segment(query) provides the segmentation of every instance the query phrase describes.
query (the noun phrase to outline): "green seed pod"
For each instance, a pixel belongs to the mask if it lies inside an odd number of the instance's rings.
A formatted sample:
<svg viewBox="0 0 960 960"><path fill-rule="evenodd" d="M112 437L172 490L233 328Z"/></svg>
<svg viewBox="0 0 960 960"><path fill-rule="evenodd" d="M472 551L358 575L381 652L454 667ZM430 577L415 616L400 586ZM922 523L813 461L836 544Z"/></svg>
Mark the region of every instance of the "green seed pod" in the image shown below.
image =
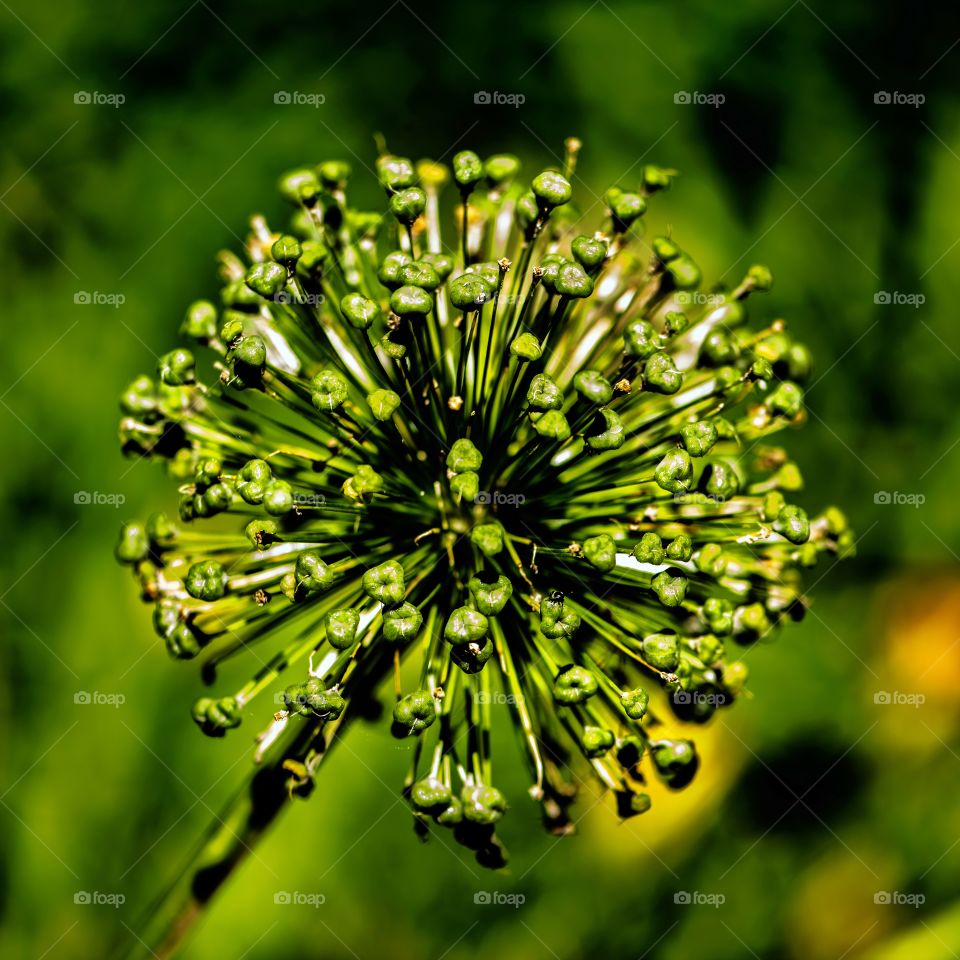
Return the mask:
<svg viewBox="0 0 960 960"><path fill-rule="evenodd" d="M334 370L326 368L313 377L311 384L311 397L314 407L318 410L324 412L331 412L341 407L348 397L348 385L342 376Z"/></svg>
<svg viewBox="0 0 960 960"><path fill-rule="evenodd" d="M280 526L274 520L252 520L245 528L245 534L255 549L262 550L278 539L277 534Z"/></svg>
<svg viewBox="0 0 960 960"><path fill-rule="evenodd" d="M687 561L691 558L693 549L692 540L690 536L686 534L679 534L675 539L670 542L666 548L666 555L671 559L677 561Z"/></svg>
<svg viewBox="0 0 960 960"><path fill-rule="evenodd" d="M586 758L598 758L607 753L614 746L615 738L613 731L604 728L593 726L585 726L581 738L581 746Z"/></svg>
<svg viewBox="0 0 960 960"><path fill-rule="evenodd" d="M446 459L447 468L455 473L461 473L465 471L478 471L482 464L482 455L470 439L464 438L459 438L452 445Z"/></svg>
<svg viewBox="0 0 960 960"><path fill-rule="evenodd" d="M441 281L436 269L429 263L421 260L413 261L402 266L399 273L399 278L405 286L414 286L433 293L439 286Z"/></svg>
<svg viewBox="0 0 960 960"><path fill-rule="evenodd" d="M678 448L667 454L659 463L654 472L657 485L667 492L674 494L683 493L691 488L693 477L693 469L691 457L685 450Z"/></svg>
<svg viewBox="0 0 960 960"><path fill-rule="evenodd" d="M793 418L799 414L803 407L804 396L802 388L789 381L784 381L772 392L766 397L766 404L772 413L782 415L789 418Z"/></svg>
<svg viewBox="0 0 960 960"><path fill-rule="evenodd" d="M157 369L160 382L172 387L195 382L195 360L192 353L188 350L181 348L165 353L159 360Z"/></svg>
<svg viewBox="0 0 960 960"><path fill-rule="evenodd" d="M725 665L723 669L723 682L726 689L735 695L741 692L745 685L749 672L748 665L741 661L735 661Z"/></svg>
<svg viewBox="0 0 960 960"><path fill-rule="evenodd" d="M323 618L325 634L328 642L336 649L343 650L351 648L356 641L356 634L359 624L359 614L355 610L347 608L330 610Z"/></svg>
<svg viewBox="0 0 960 960"><path fill-rule="evenodd" d="M412 734L418 734L435 722L436 718L436 709L433 696L427 691L419 690L400 699L394 707L393 716L395 723L400 727L404 728Z"/></svg>
<svg viewBox="0 0 960 960"><path fill-rule="evenodd" d="M409 159L402 157L390 155L386 155L378 158L376 166L380 184L390 194L413 186L416 181L416 175L413 165Z"/></svg>
<svg viewBox="0 0 960 960"><path fill-rule="evenodd" d="M644 370L644 387L662 394L673 394L677 392L682 384L683 379L682 375L675 365L672 357L663 351L652 354L647 361Z"/></svg>
<svg viewBox="0 0 960 960"><path fill-rule="evenodd" d="M382 422L389 420L400 406L401 400L397 393L387 389L379 389L367 396L367 403L375 419Z"/></svg>
<svg viewBox="0 0 960 960"><path fill-rule="evenodd" d="M302 168L285 173L281 178L278 185L280 192L288 201L299 205L303 196L315 196L321 189L314 170L307 168Z"/></svg>
<svg viewBox="0 0 960 960"><path fill-rule="evenodd" d="M664 571L656 575L652 580L651 587L663 605L669 607L679 606L685 598L689 580L678 570L672 568L668 571Z"/></svg>
<svg viewBox="0 0 960 960"><path fill-rule="evenodd" d="M510 347L510 352L522 362L527 362L539 360L542 355L542 349L539 341L532 333L522 333L511 342Z"/></svg>
<svg viewBox="0 0 960 960"><path fill-rule="evenodd" d="M549 410L536 418L534 422L534 428L539 435L551 439L562 442L570 438L571 430L566 417L558 410Z"/></svg>
<svg viewBox="0 0 960 960"><path fill-rule="evenodd" d="M597 412L591 425L587 430L585 434L587 444L592 450L601 451L619 449L625 441L626 437L624 425L622 419L614 410L603 408Z"/></svg>
<svg viewBox="0 0 960 960"><path fill-rule="evenodd" d="M679 740L675 741L665 740L652 745L651 754L657 770L668 786L674 789L680 789L691 781L699 765L699 760L692 742L687 740Z"/></svg>
<svg viewBox="0 0 960 960"><path fill-rule="evenodd" d="M572 187L566 179L558 173L549 170L545 170L534 178L531 185L538 206L546 211L569 202L572 196Z"/></svg>
<svg viewBox="0 0 960 960"><path fill-rule="evenodd" d="M617 792L617 810L620 817L624 819L645 813L652 807L650 795L644 792L635 793L631 791L625 790Z"/></svg>
<svg viewBox="0 0 960 960"><path fill-rule="evenodd" d="M413 784L410 790L410 798L413 805L418 809L424 811L445 810L450 804L453 798L451 788L436 777L427 777Z"/></svg>
<svg viewBox="0 0 960 960"><path fill-rule="evenodd" d="M726 571L727 559L720 544L714 543L708 543L692 557L699 571L713 577L720 577Z"/></svg>
<svg viewBox="0 0 960 960"><path fill-rule="evenodd" d="M575 238L571 244L571 253L586 271L592 272L601 266L607 255L608 247L606 240L582 235Z"/></svg>
<svg viewBox="0 0 960 960"><path fill-rule="evenodd" d="M464 645L470 643L478 643L488 634L489 624L487 617L478 611L465 607L459 607L452 612L444 628L444 637L447 642L453 645Z"/></svg>
<svg viewBox="0 0 960 960"><path fill-rule="evenodd" d="M510 579L502 575L498 575L497 580L491 584L482 582L478 576L472 577L468 583L468 587L478 611L486 616L495 616L503 610L513 594L513 586Z"/></svg>
<svg viewBox="0 0 960 960"><path fill-rule="evenodd" d="M264 298L271 299L286 287L287 279L287 271L285 267L278 263L271 261L264 261L253 265L248 271L245 278L246 285L252 290Z"/></svg>
<svg viewBox="0 0 960 960"><path fill-rule="evenodd" d="M526 400L531 407L537 410L558 410L563 406L564 400L563 394L558 386L549 375L541 373L535 375L532 379L526 395Z"/></svg>
<svg viewBox="0 0 960 960"><path fill-rule="evenodd" d="M720 502L724 502L736 496L741 486L739 477L732 463L724 460L716 460L707 465L700 478L700 489L710 497Z"/></svg>
<svg viewBox="0 0 960 960"><path fill-rule="evenodd" d="M536 195L531 190L521 195L517 200L515 210L515 218L519 227L523 230L525 239L529 241L535 236L537 224L540 216L540 212Z"/></svg>
<svg viewBox="0 0 960 960"><path fill-rule="evenodd" d="M499 790L491 786L476 785L464 787L460 796L464 818L470 822L486 825L492 824L500 820L507 809L506 799Z"/></svg>
<svg viewBox="0 0 960 960"><path fill-rule="evenodd" d="M766 265L757 264L750 267L747 274L747 280L755 290L763 292L769 291L772 288L773 282L772 270Z"/></svg>
<svg viewBox="0 0 960 960"><path fill-rule="evenodd" d="M146 558L149 554L150 542L144 526L138 523L126 523L121 527L119 540L115 549L115 556L120 563L134 564Z"/></svg>
<svg viewBox="0 0 960 960"><path fill-rule="evenodd" d="M243 337L233 349L232 354L235 364L239 364L246 369L263 371L266 361L266 348L264 340L259 336L253 335Z"/></svg>
<svg viewBox="0 0 960 960"><path fill-rule="evenodd" d="M317 166L317 173L325 186L331 189L344 189L352 173L351 165L347 162L342 160L329 160L321 163Z"/></svg>
<svg viewBox="0 0 960 960"><path fill-rule="evenodd" d="M299 554L295 566L295 574L298 586L308 595L326 590L334 582L335 576L331 568L325 564L317 551L311 550Z"/></svg>
<svg viewBox="0 0 960 960"><path fill-rule="evenodd" d="M404 285L395 290L390 299L391 310L399 316L415 315L422 316L430 313L433 308L433 296L426 290L418 286Z"/></svg>
<svg viewBox="0 0 960 960"><path fill-rule="evenodd" d="M284 691L283 696L285 709L289 713L307 717L312 712L307 702L308 689L319 690L319 683L314 680L309 689L307 683L298 683L287 686Z"/></svg>
<svg viewBox="0 0 960 960"><path fill-rule="evenodd" d="M764 497L760 512L761 518L766 522L772 522L777 519L781 511L786 505L786 501L784 495L778 490L774 490L767 493Z"/></svg>
<svg viewBox="0 0 960 960"><path fill-rule="evenodd" d="M617 552L615 542L612 537L607 534L602 534L587 539L582 544L583 555L590 564L602 573L607 573L615 568Z"/></svg>
<svg viewBox="0 0 960 960"><path fill-rule="evenodd" d="M271 248L271 257L277 262L291 267L303 256L303 250L299 241L297 238L289 235L282 235L273 244Z"/></svg>
<svg viewBox="0 0 960 960"><path fill-rule="evenodd" d="M689 326L689 320L685 313L678 311L670 311L666 313L664 320L664 332L666 336L671 337L677 336L687 330Z"/></svg>
<svg viewBox="0 0 960 960"><path fill-rule="evenodd" d="M489 183L494 186L501 186L516 176L520 168L520 162L516 156L508 154L499 154L489 157L484 164L484 173Z"/></svg>
<svg viewBox="0 0 960 960"><path fill-rule="evenodd" d="M590 296L594 289L594 281L578 263L568 262L558 269L555 285L556 292L564 296L574 298L585 298Z"/></svg>
<svg viewBox="0 0 960 960"><path fill-rule="evenodd" d="M648 564L659 565L664 562L665 553L661 537L652 531L643 534L639 542L634 546L633 555L639 562Z"/></svg>
<svg viewBox="0 0 960 960"><path fill-rule="evenodd" d="M293 508L293 496L291 486L284 481L274 480L266 485L264 492L263 505L267 513L273 516L279 516L290 512Z"/></svg>
<svg viewBox="0 0 960 960"><path fill-rule="evenodd" d="M465 673L472 675L480 672L493 655L494 647L488 638L481 643L451 645L450 652L451 660Z"/></svg>
<svg viewBox="0 0 960 960"><path fill-rule="evenodd" d="M661 633L648 636L643 639L642 644L644 658L656 669L665 672L673 672L679 663L679 648L677 635Z"/></svg>
<svg viewBox="0 0 960 960"><path fill-rule="evenodd" d="M540 630L548 639L571 639L581 626L581 618L574 610L564 611L563 615L556 619L551 619L541 616Z"/></svg>
<svg viewBox="0 0 960 960"><path fill-rule="evenodd" d="M452 493L462 501L471 502L475 502L479 494L479 477L477 473L473 471L465 471L455 475L450 481L450 488Z"/></svg>
<svg viewBox="0 0 960 960"><path fill-rule="evenodd" d="M449 282L448 287L448 293L450 300L454 307L465 312L474 311L479 311L485 303L493 297L494 291L482 277L474 273L465 273Z"/></svg>
<svg viewBox="0 0 960 960"><path fill-rule="evenodd" d="M126 413L136 416L141 416L153 412L157 405L156 388L152 379L144 375L137 378L128 385L121 396L120 401L121 409Z"/></svg>
<svg viewBox="0 0 960 960"><path fill-rule="evenodd" d="M587 401L601 405L608 403L613 395L613 388L609 381L597 370L580 370L573 379L574 388Z"/></svg>
<svg viewBox="0 0 960 960"><path fill-rule="evenodd" d="M370 598L389 606L399 604L404 600L405 592L405 583L403 567L396 561L391 560L367 570L363 575L362 584L364 591Z"/></svg>
<svg viewBox="0 0 960 960"><path fill-rule="evenodd" d="M400 251L395 251L382 258L378 270L378 279L386 287L393 289L403 285L400 275L403 267L411 262L411 258L406 254Z"/></svg>
<svg viewBox="0 0 960 960"><path fill-rule="evenodd" d="M666 271L670 277L675 288L679 290L693 290L699 286L701 279L701 273L699 267L688 255L682 253L677 258L673 259L667 264Z"/></svg>
<svg viewBox="0 0 960 960"><path fill-rule="evenodd" d="M630 323L624 333L624 353L628 357L645 360L651 357L661 349L662 339L653 326L647 320L638 320Z"/></svg>
<svg viewBox="0 0 960 960"><path fill-rule="evenodd" d="M621 703L625 713L630 719L639 721L644 717L648 709L649 703L649 696L646 690L642 688L637 688L621 694Z"/></svg>
<svg viewBox="0 0 960 960"><path fill-rule="evenodd" d="M380 315L380 307L374 300L368 299L357 293L352 293L343 297L340 303L341 312L349 324L358 329L365 330L369 328Z"/></svg>
<svg viewBox="0 0 960 960"><path fill-rule="evenodd" d="M442 811L435 815L436 822L442 826L453 827L459 824L463 821L463 807L461 802L458 797L452 797L448 806Z"/></svg>
<svg viewBox="0 0 960 960"><path fill-rule="evenodd" d="M208 300L197 300L188 307L181 329L184 335L202 342L206 342L216 336L218 319L216 307Z"/></svg>
<svg viewBox="0 0 960 960"><path fill-rule="evenodd" d="M652 193L662 190L669 189L673 178L678 172L654 165L646 165L643 170L643 176L642 180L644 188L648 193Z"/></svg>
<svg viewBox="0 0 960 960"><path fill-rule="evenodd" d="M706 455L717 442L718 434L715 423L710 420L701 420L684 425L681 429L681 437L687 451L694 457L700 457Z"/></svg>
<svg viewBox="0 0 960 960"><path fill-rule="evenodd" d="M343 697L335 690L324 690L314 691L308 689L306 700L307 705L314 716L329 721L337 720L345 710L346 703Z"/></svg>
<svg viewBox="0 0 960 960"><path fill-rule="evenodd" d="M408 225L412 224L424 211L426 203L426 195L423 190L417 187L412 187L395 192L390 198L390 210L399 222Z"/></svg>
<svg viewBox="0 0 960 960"><path fill-rule="evenodd" d="M484 169L480 158L473 151L460 151L453 157L453 175L461 190L461 194L465 196L470 193L484 175Z"/></svg>
<svg viewBox="0 0 960 960"><path fill-rule="evenodd" d="M454 258L447 254L435 252L422 253L419 263L432 266L440 282L446 281L452 272L455 264Z"/></svg>
<svg viewBox="0 0 960 960"><path fill-rule="evenodd" d="M586 668L575 665L566 668L559 673L555 681L553 691L554 698L559 704L569 705L581 703L598 693L599 686L596 676Z"/></svg>
<svg viewBox="0 0 960 960"><path fill-rule="evenodd" d="M194 563L190 568L184 581L184 585L188 593L196 599L207 601L214 601L224 596L227 591L228 581L227 573L219 562L215 560L205 560Z"/></svg>
<svg viewBox="0 0 960 960"><path fill-rule="evenodd" d="M808 542L810 535L810 524L806 513L800 506L786 505L779 511L773 528L793 544L802 544Z"/></svg>
<svg viewBox="0 0 960 960"><path fill-rule="evenodd" d="M637 219L646 211L646 202L639 194L625 192L617 188L611 188L605 195L605 200L608 206L613 223L615 233L622 233Z"/></svg>
<svg viewBox="0 0 960 960"><path fill-rule="evenodd" d="M176 544L180 531L165 513L155 512L149 516L145 527L145 531L152 547L158 550L169 549Z"/></svg>
<svg viewBox="0 0 960 960"><path fill-rule="evenodd" d="M404 602L398 606L384 611L383 618L383 635L386 640L392 643L398 643L407 642L415 638L422 625L423 619L420 609L408 602Z"/></svg>
<svg viewBox="0 0 960 960"><path fill-rule="evenodd" d="M487 557L493 557L500 553L504 546L504 533L502 525L495 520L474 525L470 533L471 542Z"/></svg>
<svg viewBox="0 0 960 960"><path fill-rule="evenodd" d="M734 363L738 360L740 353L739 345L726 329L721 327L710 331L704 339L701 345L698 357L698 364L706 367L715 368Z"/></svg>

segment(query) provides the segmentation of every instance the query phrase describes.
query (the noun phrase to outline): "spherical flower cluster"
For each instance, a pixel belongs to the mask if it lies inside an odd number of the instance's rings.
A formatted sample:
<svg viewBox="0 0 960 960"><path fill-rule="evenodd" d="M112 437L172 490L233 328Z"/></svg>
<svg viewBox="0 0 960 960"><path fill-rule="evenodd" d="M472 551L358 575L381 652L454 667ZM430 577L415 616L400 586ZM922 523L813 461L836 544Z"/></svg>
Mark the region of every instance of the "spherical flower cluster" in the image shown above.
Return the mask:
<svg viewBox="0 0 960 960"><path fill-rule="evenodd" d="M220 301L190 305L181 332L196 345L163 355L154 376L137 377L122 396L121 441L131 455L162 459L179 487L179 518L161 514L124 526L116 554L136 572L157 632L175 659L203 658L205 679L230 657L252 660L254 673L238 689L202 697L192 708L198 728L214 737L261 716L255 759L280 758L290 792L308 794L322 755L347 723L378 717L411 744L411 769L404 789L420 831L447 827L487 865L504 862L496 827L509 805L494 776L491 726L515 725L547 828L567 833L576 786L590 773L613 793L622 818L648 810L652 780L683 788L696 772L699 756L684 730L740 696L747 672L736 651L805 612L800 574L824 553L849 555L854 539L834 507L812 518L792 500L802 484L799 469L769 437L803 421L803 388L812 359L780 319L760 328L747 323L747 300L771 287L771 271L755 265L733 289L702 292L696 263L672 236L644 236L647 203L672 185L676 172L647 165L637 181L608 189L603 214L587 227L570 199L579 141L569 140L565 165L523 181L516 157L459 152L451 168L383 153L376 165L385 200L377 210L354 209L347 200L348 164L334 160L290 172L279 183L293 214L282 232L255 215L244 258L222 253ZM457 237L446 244L441 223Z"/></svg>

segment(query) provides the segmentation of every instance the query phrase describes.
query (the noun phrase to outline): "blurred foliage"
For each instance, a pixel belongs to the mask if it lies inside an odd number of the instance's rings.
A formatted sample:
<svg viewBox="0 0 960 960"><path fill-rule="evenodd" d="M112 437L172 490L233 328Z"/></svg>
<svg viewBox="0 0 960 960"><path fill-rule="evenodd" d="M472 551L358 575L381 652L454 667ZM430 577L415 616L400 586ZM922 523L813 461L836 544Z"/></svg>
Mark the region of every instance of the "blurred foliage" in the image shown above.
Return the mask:
<svg viewBox="0 0 960 960"><path fill-rule="evenodd" d="M159 472L121 459L113 433L118 389L172 343L184 304L214 291L212 253L237 243L254 208L277 218L282 207L271 186L284 168L334 155L370 167L376 130L395 151L448 159L457 148L517 151L528 169L555 159L570 132L585 140L576 186L583 208L611 181L634 182L640 158L680 168L684 178L651 214L698 257L706 276L733 283L753 260L771 263L778 283L764 305L788 319L819 357L809 428L789 441L806 475L808 503L839 502L861 533L860 557L816 582L811 616L775 646L748 652L755 698L715 721L703 743L703 780L648 816L620 825L609 801L581 798L579 838L543 837L531 809L514 809L504 834L514 859L510 874L480 874L463 852L436 842L421 849L392 785L404 772L406 750L378 731L358 729L332 756L316 796L290 813L216 902L183 956L274 957L294 943L303 956L681 957L938 958L960 950L957 778L960 591L958 334L953 298L960 243L954 210L960 197L960 13L949 4L912 14L861 2L628 3L323 5L280 8L247 2L35 4L14 0L0 12L0 193L5 292L0 411L5 449L2 574L2 740L0 952L4 956L102 956L107 944L131 940L152 898L249 766L244 738L212 743L199 737L187 714L201 679L167 660L111 551L119 521L173 500ZM274 104L277 90L324 93L320 108ZM325 894L323 907L275 905L277 890ZM524 94L521 107L475 104L478 90ZM78 890L123 894L122 907L75 904ZM524 895L522 908L474 903L478 890ZM124 695L122 707L74 704L78 690ZM720 108L674 103L682 90L724 94ZM874 103L877 91L923 93L922 107ZM123 508L74 502L78 490L124 495ZM874 503L878 490L924 495L921 507ZM678 890L724 895L723 906L675 904ZM77 91L125 95L122 107L74 103ZM75 304L78 291L123 294L122 306ZM881 890L925 897L921 906L874 903ZM875 302L882 290L926 298L920 307ZM874 703L881 691L926 697L921 705Z"/></svg>

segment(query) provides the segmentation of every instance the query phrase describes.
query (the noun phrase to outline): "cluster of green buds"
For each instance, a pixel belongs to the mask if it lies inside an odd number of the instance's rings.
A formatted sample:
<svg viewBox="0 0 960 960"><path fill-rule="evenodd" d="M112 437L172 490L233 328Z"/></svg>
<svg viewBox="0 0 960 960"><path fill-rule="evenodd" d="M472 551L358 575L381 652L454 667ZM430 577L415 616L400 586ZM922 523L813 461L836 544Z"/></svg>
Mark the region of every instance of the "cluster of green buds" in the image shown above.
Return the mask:
<svg viewBox="0 0 960 960"><path fill-rule="evenodd" d="M220 302L199 301L188 308L181 332L193 343L161 357L155 376L139 376L122 395L121 441L127 454L162 459L179 487L179 518L161 514L124 526L116 554L133 569L172 657L201 658L210 683L224 660L247 656L257 667L239 690L198 700L192 717L212 737L260 717L255 760L281 753L293 794L309 793L319 759L346 723L377 718L383 700L392 700L386 725L410 744L411 767L404 789L420 832L447 827L487 865L504 862L496 827L507 808L490 755L493 724L513 725L547 829L568 833L576 788L590 774L614 794L620 817L644 813L660 786L686 786L700 762L686 730L743 694L747 671L737 652L805 613L800 574L824 554L851 555L854 539L839 509L811 516L793 500L802 485L800 470L770 436L804 421L803 388L812 360L781 319L760 328L747 323L747 302L772 287L771 271L755 265L734 288L701 293L698 265L672 237L645 235L647 203L672 185L676 172L653 166L605 194L606 211L588 228L572 202L571 180L580 143L569 140L564 165L524 180L516 156L457 153L451 168L382 153L376 167L385 200L376 211L349 206L349 165L332 160L285 174L279 189L293 210L282 230L255 215L244 258L222 252ZM254 709L265 692L274 709Z"/></svg>

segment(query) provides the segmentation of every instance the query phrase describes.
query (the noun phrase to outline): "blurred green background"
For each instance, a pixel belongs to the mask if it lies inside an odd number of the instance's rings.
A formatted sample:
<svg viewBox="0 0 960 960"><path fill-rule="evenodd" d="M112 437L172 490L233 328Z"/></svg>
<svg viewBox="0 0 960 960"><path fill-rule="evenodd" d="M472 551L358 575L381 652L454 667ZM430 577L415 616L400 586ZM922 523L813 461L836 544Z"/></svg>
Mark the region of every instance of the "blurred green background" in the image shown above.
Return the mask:
<svg viewBox="0 0 960 960"><path fill-rule="evenodd" d="M769 262L778 282L753 315L786 318L818 356L807 429L785 439L807 475L804 505L842 504L860 533L858 560L813 573L815 604L802 626L749 654L754 695L701 731L701 782L644 817L620 825L609 801L583 796L577 838L544 837L519 775L502 784L516 800L502 832L513 856L509 874L486 874L448 840L420 847L395 788L406 771L406 749L375 728L357 729L331 758L314 799L293 808L214 904L182 956L363 958L582 957L944 958L960 953L960 709L960 514L955 505L960 453L960 339L955 308L960 249L960 14L953 5L902 13L865 2L626 3L480 4L285 4L103 0L95 6L0 0L0 191L4 296L0 418L4 448L1 580L0 724L0 956L93 957L134 938L153 894L172 878L195 838L249 768L247 738L200 738L186 711L202 686L196 670L169 662L112 550L119 522L176 502L161 470L122 460L115 438L117 392L172 344L185 303L217 292L212 255L242 238L251 211L279 218L276 175L297 164L342 156L367 180L377 130L396 153L449 160L457 149L516 151L530 173L557 158L569 133L585 140L575 188L584 208L611 182L634 183L642 161L676 166L684 175L649 215L697 256L707 278L735 283L752 261ZM321 907L274 904L278 889L325 896ZM324 94L321 107L275 104L277 91ZM478 91L524 95L522 106L475 104ZM522 907L475 903L478 891L523 895ZM719 107L674 102L680 91L724 95ZM122 706L74 703L79 691L124 697ZM76 502L79 491L126 497L123 506ZM675 903L681 891L723 896L723 905ZM123 905L75 903L79 892L124 896ZM876 502L878 492L923 496L921 505Z"/></svg>

